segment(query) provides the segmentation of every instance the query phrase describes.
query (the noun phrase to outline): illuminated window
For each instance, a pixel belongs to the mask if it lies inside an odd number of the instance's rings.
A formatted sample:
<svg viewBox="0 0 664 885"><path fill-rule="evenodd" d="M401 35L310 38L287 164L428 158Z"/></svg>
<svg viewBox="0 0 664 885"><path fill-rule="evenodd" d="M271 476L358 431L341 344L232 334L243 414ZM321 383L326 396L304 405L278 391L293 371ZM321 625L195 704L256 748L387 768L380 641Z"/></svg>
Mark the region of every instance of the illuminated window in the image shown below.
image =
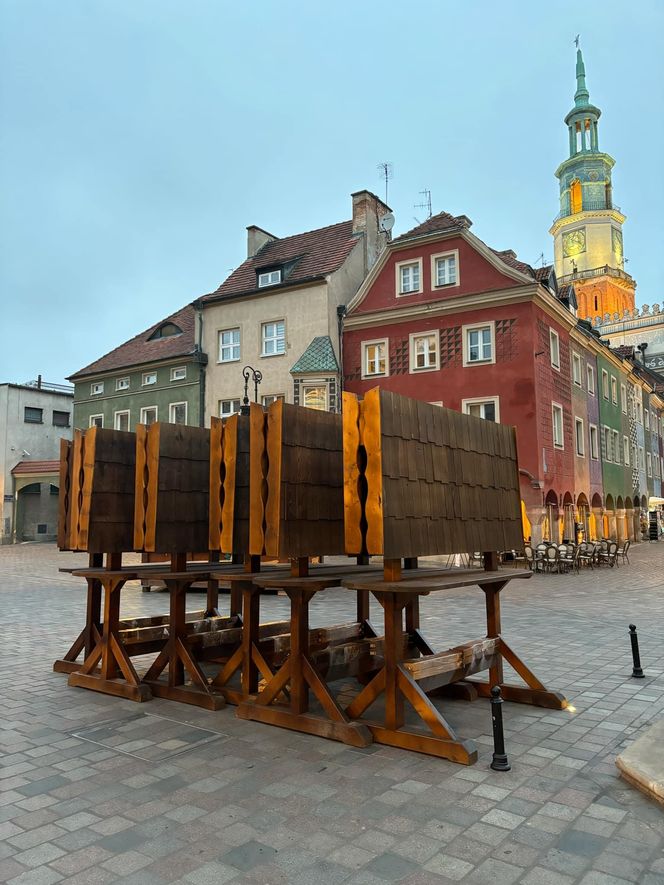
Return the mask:
<svg viewBox="0 0 664 885"><path fill-rule="evenodd" d="M327 411L327 385L303 385L303 404L305 407L317 410Z"/></svg>
<svg viewBox="0 0 664 885"><path fill-rule="evenodd" d="M575 179L570 186L570 205L571 213L574 214L582 211L582 188L579 180Z"/></svg>
<svg viewBox="0 0 664 885"><path fill-rule="evenodd" d="M387 357L388 345L387 338L382 340L363 342L362 347L363 352L362 367L363 377L382 376L389 374L388 369Z"/></svg>

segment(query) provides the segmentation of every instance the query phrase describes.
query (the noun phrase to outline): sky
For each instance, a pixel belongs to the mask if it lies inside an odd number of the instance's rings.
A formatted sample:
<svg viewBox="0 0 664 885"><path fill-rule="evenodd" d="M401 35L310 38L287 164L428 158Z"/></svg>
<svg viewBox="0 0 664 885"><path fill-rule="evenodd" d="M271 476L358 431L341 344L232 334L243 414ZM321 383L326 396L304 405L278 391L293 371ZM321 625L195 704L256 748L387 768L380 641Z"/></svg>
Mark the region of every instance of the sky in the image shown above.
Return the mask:
<svg viewBox="0 0 664 885"><path fill-rule="evenodd" d="M421 190L431 190L433 210L469 215L475 233L496 249L512 248L531 265L554 257L549 228L559 208L555 169L567 155L567 132L562 119L573 106L576 34L580 32L591 102L601 108L600 147L614 157L613 197L628 218L624 228L626 268L638 281L637 304L664 302L659 264L664 240L664 115L664 3L658 0L624 0L534 3L529 0L411 0L407 3L367 0L270 0L0 0L0 382L42 378L56 383L199 296L213 290L246 256L246 227L254 223L281 237L351 218L351 192L365 188L385 196L376 164L393 163L388 200L396 215L395 236L426 218Z"/></svg>

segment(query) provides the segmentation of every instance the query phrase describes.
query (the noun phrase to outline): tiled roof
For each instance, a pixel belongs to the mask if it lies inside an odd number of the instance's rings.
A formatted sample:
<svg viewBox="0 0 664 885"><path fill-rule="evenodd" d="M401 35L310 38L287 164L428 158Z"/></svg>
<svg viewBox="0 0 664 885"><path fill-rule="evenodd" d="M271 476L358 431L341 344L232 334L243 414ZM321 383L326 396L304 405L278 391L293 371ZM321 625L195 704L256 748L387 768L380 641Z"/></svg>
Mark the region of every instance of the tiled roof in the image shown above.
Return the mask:
<svg viewBox="0 0 664 885"><path fill-rule="evenodd" d="M433 233L462 228L466 228L470 227L470 220L465 216L454 216L446 212L440 212L408 231L393 240L393 242L399 242Z"/></svg>
<svg viewBox="0 0 664 885"><path fill-rule="evenodd" d="M189 355L195 351L195 309L189 304L113 350L69 377L68 380L75 380L81 377L171 358ZM152 334L167 322L172 323L182 329L182 334L149 340Z"/></svg>
<svg viewBox="0 0 664 885"><path fill-rule="evenodd" d="M200 299L203 303L257 292L285 288L294 284L325 277L339 268L359 240L352 232L352 221L345 221L330 226L268 242L252 257L247 259L214 291ZM257 284L257 270L293 263L280 284L259 290Z"/></svg>
<svg viewBox="0 0 664 885"><path fill-rule="evenodd" d="M316 372L330 372L334 373L339 371L339 367L330 337L328 336L320 336L314 338L301 356L289 371L293 374Z"/></svg>
<svg viewBox="0 0 664 885"><path fill-rule="evenodd" d="M14 475L47 474L54 474L59 472L60 462L57 460L36 460L34 461L21 461L10 471Z"/></svg>
<svg viewBox="0 0 664 885"><path fill-rule="evenodd" d="M516 254L511 250L502 250L502 251L491 248L491 251L495 254L506 264L514 269L534 278L536 278L536 272L531 266L517 259Z"/></svg>
<svg viewBox="0 0 664 885"><path fill-rule="evenodd" d="M535 278L539 281L548 281L551 274L552 265L546 265L542 267L535 269Z"/></svg>

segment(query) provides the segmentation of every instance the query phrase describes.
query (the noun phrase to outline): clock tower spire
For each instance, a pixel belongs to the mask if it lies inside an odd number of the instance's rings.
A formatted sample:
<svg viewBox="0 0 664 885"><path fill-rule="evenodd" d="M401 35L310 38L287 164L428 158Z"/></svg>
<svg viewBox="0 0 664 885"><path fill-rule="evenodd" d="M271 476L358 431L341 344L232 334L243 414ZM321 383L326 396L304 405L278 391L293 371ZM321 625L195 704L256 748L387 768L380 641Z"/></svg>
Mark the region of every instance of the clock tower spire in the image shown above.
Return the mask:
<svg viewBox="0 0 664 885"><path fill-rule="evenodd" d="M559 181L560 211L550 230L554 238L555 269L559 282L574 284L581 318L594 317L634 309L636 284L624 268L622 229L625 217L613 201L611 177L614 159L600 150L598 126L601 110L591 103L587 86L584 59L576 37L576 89L573 108L565 118L569 141L569 155L554 172Z"/></svg>

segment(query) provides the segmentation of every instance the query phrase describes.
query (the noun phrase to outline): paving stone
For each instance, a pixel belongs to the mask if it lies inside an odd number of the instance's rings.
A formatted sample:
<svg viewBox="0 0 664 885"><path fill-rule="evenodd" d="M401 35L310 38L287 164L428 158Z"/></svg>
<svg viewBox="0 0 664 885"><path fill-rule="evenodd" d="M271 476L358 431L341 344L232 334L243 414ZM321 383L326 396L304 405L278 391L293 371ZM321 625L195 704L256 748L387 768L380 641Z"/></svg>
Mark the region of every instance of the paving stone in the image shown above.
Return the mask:
<svg viewBox="0 0 664 885"><path fill-rule="evenodd" d="M429 860L425 865L425 869L454 881L460 880L475 868L472 864L456 857L441 852Z"/></svg>
<svg viewBox="0 0 664 885"><path fill-rule="evenodd" d="M416 871L417 867L413 862L393 852L385 852L375 857L367 866L367 869L381 877L387 881L397 881L409 874Z"/></svg>
<svg viewBox="0 0 664 885"><path fill-rule="evenodd" d="M220 856L220 860L224 863L246 872L258 864L268 863L276 853L275 849L270 846L260 843L255 840L251 840L230 850Z"/></svg>
<svg viewBox="0 0 664 885"><path fill-rule="evenodd" d="M238 877L238 870L219 862L211 862L201 866L184 876L184 881L197 885L223 885L223 883L232 881Z"/></svg>

